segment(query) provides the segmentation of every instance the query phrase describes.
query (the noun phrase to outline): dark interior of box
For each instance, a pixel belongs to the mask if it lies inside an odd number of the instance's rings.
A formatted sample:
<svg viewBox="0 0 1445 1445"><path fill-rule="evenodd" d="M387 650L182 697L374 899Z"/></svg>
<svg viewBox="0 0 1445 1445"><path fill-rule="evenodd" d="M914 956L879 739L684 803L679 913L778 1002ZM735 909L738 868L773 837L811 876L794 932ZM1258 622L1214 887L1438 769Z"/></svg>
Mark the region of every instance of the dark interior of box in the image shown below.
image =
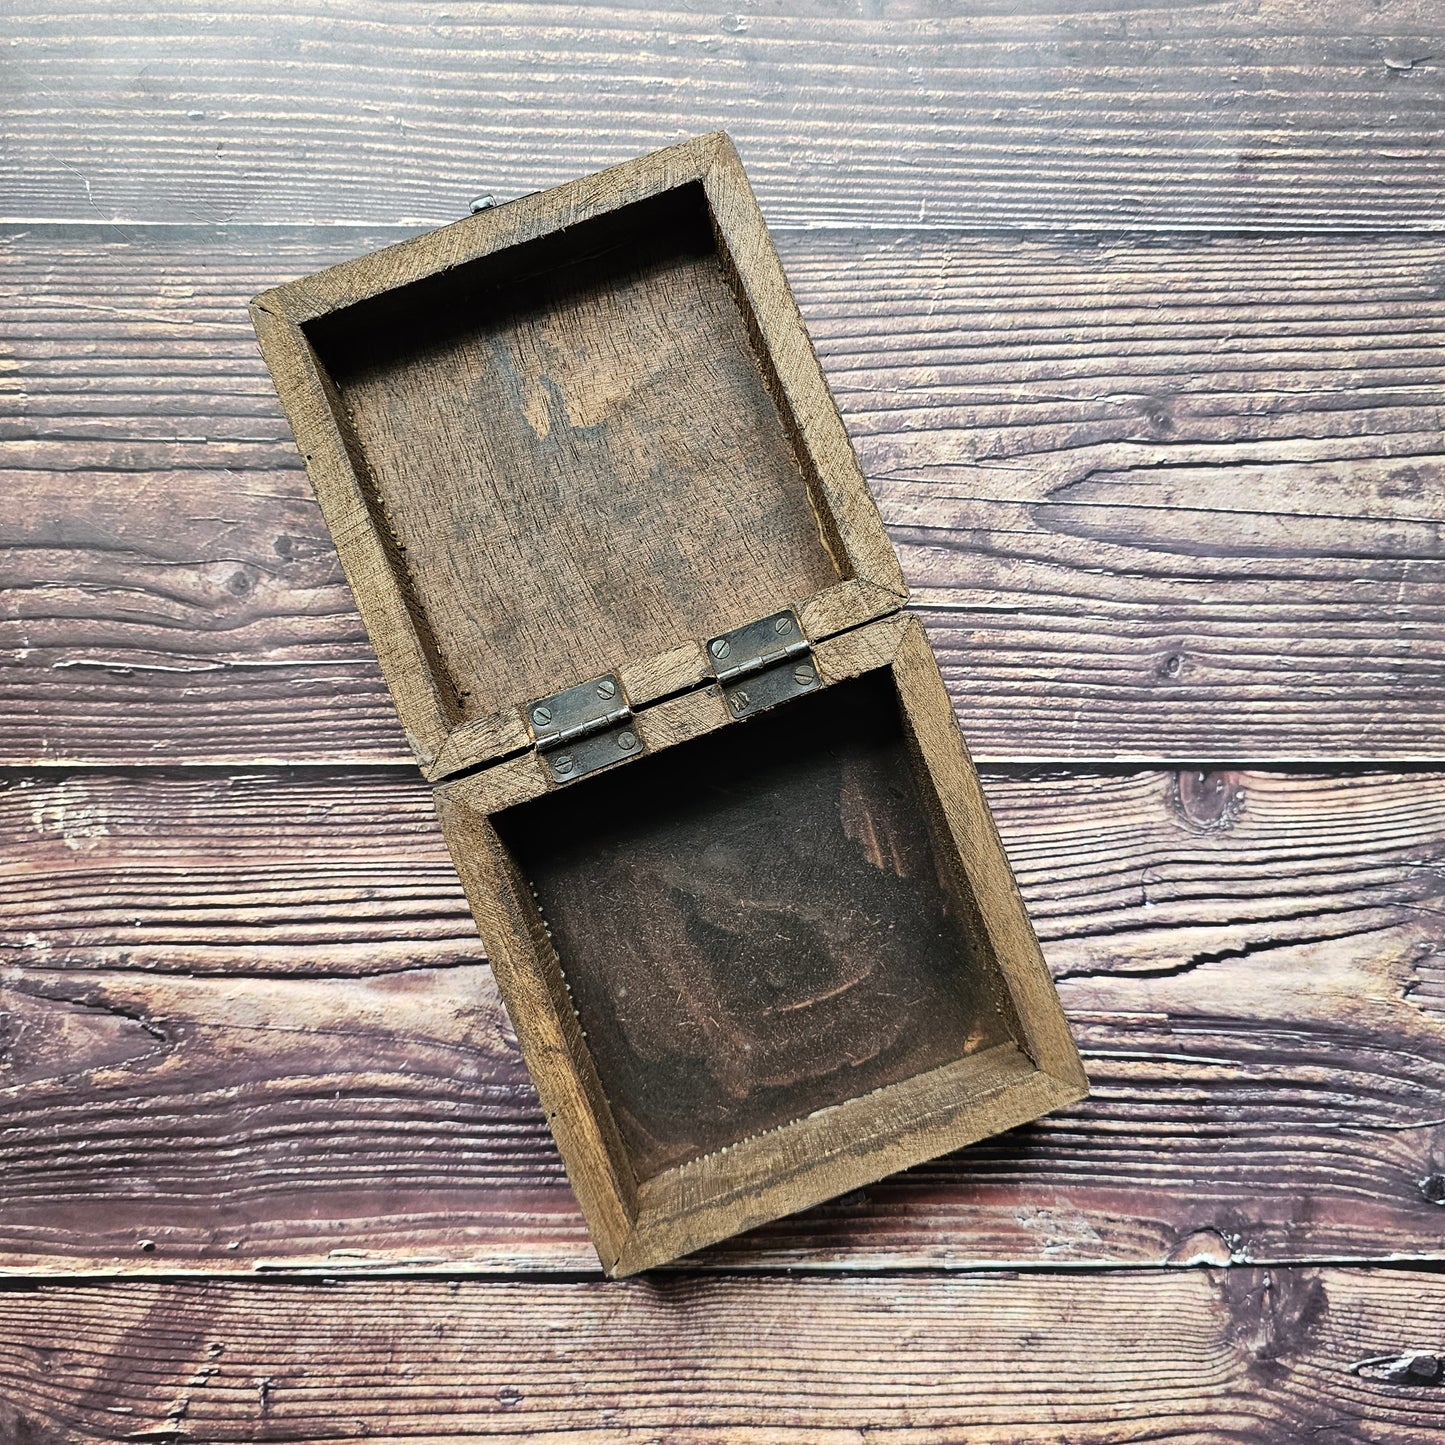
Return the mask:
<svg viewBox="0 0 1445 1445"><path fill-rule="evenodd" d="M967 887L913 754L890 673L882 669L520 805L495 820L548 927L598 1075L638 1179L1010 1039L1004 996L976 924Z"/></svg>
<svg viewBox="0 0 1445 1445"><path fill-rule="evenodd" d="M801 601L844 577L814 499L816 488L779 406L780 390L751 332L749 314L715 242L704 191L695 183L414 283L308 324L306 334L339 399L337 416L446 698L460 719L485 716Z"/></svg>

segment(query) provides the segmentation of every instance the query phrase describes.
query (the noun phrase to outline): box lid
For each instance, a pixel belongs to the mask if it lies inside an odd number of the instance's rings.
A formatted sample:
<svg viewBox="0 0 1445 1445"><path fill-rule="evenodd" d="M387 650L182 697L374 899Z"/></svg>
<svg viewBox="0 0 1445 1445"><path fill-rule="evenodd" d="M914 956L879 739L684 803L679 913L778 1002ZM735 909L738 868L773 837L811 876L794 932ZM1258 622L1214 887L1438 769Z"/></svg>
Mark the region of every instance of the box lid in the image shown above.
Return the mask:
<svg viewBox="0 0 1445 1445"><path fill-rule="evenodd" d="M529 746L528 705L591 678L612 673L633 708L702 684L711 675L704 640L789 606L813 641L898 609L907 597L901 574L731 141L719 132L469 217L452 225L265 293L251 304L260 342L414 751L432 779L484 764Z"/></svg>

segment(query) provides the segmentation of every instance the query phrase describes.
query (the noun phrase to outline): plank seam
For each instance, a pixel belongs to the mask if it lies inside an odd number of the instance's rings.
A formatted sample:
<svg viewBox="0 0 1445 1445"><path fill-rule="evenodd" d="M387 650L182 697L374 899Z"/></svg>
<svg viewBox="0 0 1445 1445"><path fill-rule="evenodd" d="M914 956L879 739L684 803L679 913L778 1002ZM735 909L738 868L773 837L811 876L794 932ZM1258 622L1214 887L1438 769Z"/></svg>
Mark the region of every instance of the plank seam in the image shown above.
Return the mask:
<svg viewBox="0 0 1445 1445"><path fill-rule="evenodd" d="M1126 240L1132 237L1168 238L1179 236L1246 239L1335 238L1392 240L1445 238L1445 223L1385 227L1361 224L1228 224L1178 222L1112 226L1089 222L1045 221L1018 225L894 222L874 224L841 221L800 224L769 221L769 231L774 235L827 234L957 236L974 238L1031 239L1062 236L1104 240ZM220 235L243 235L249 232L350 231L365 235L394 231L400 240L463 220L463 215L426 220L307 220L219 222L0 216L0 228L23 227L31 231L80 231L111 230L137 233L149 230L178 234L211 231Z"/></svg>
<svg viewBox="0 0 1445 1445"><path fill-rule="evenodd" d="M1224 1263L1183 1262L1148 1265L1091 1261L1074 1264L1018 1262L962 1262L956 1266L889 1264L871 1268L867 1264L759 1266L665 1266L648 1271L641 1279L735 1281L868 1278L956 1280L970 1276L1021 1275L1066 1278L1088 1275L1166 1276L1188 1271L1341 1269L1427 1275L1445 1274L1445 1257L1393 1255L1374 1258L1363 1256L1306 1256L1276 1260L1234 1259ZM316 1267L254 1268L250 1271L0 1272L0 1293L21 1293L60 1286L84 1288L191 1283L214 1283L299 1289L329 1287L346 1282L473 1280L492 1283L601 1285L622 1289L629 1281L609 1281L599 1270L569 1269L522 1271L451 1265L411 1269L402 1267L334 1268Z"/></svg>

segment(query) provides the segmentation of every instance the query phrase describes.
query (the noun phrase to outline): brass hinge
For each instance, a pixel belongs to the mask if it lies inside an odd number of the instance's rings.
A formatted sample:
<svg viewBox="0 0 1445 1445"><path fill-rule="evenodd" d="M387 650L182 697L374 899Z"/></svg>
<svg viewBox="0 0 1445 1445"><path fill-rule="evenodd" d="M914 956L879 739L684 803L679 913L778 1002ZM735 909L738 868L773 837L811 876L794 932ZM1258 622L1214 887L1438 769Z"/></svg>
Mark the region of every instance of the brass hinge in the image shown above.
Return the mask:
<svg viewBox="0 0 1445 1445"><path fill-rule="evenodd" d="M821 684L810 646L795 612L788 608L708 640L707 654L733 717L747 717L818 688Z"/></svg>
<svg viewBox="0 0 1445 1445"><path fill-rule="evenodd" d="M565 784L634 756L646 749L632 725L632 710L616 674L609 673L527 704L523 710L538 753L552 781Z"/></svg>
<svg viewBox="0 0 1445 1445"><path fill-rule="evenodd" d="M539 757L553 783L566 784L643 753L646 749L634 726L633 712L617 675L611 672L526 704L523 711ZM786 609L709 639L706 646L709 663L733 718L747 717L819 688L821 684L808 640L794 611Z"/></svg>

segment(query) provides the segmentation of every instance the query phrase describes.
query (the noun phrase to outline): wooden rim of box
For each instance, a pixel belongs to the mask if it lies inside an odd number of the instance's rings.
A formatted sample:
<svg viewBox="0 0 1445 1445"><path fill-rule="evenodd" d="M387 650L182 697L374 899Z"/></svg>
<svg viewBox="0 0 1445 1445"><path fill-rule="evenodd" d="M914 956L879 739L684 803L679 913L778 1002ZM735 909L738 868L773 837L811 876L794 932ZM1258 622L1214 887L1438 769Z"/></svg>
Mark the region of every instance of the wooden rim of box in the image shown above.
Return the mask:
<svg viewBox="0 0 1445 1445"><path fill-rule="evenodd" d="M266 293L251 304L258 335L412 746L434 790L439 816L526 1060L605 1269L614 1276L633 1273L1020 1123L1086 1095L1087 1081L920 622L900 611L907 598L904 580L736 152L719 132L505 205ZM759 597L758 617L791 605L803 627L820 689L886 670L933 833L988 956L989 979L1013 1038L638 1178L590 1054L557 952L523 873L497 830L496 816L556 789L523 712L528 697L485 717L463 720L447 695L445 669L389 546L366 461L338 390L307 336L306 326L421 281L693 183L701 184L722 268L802 473L821 541L841 580L802 598ZM618 659L613 671L633 709L627 725L649 756L748 721L733 716L700 637L651 656Z"/></svg>
<svg viewBox="0 0 1445 1445"><path fill-rule="evenodd" d="M961 869L1006 997L1000 1000L1017 1039L763 1132L638 1182L592 1063L555 949L528 887L491 820L496 813L538 797L549 787L534 759L517 758L438 787L435 799L457 863L523 1051L606 1271L615 1276L634 1273L1034 1118L1085 1096L1088 1083L959 729L933 653L917 618L897 614L825 641L814 652L823 688L883 668L891 673L908 742L931 794L928 801ZM677 746L734 723L716 686L671 699L637 714L651 753Z"/></svg>
<svg viewBox="0 0 1445 1445"><path fill-rule="evenodd" d="M307 325L388 293L695 182L703 188L718 252L797 455L822 537L842 580L808 597L770 599L769 606L794 605L809 641L816 642L899 609L907 600L907 588L736 150L727 135L718 131L558 187L468 216L448 226L265 292L250 303L255 329L411 745L426 776L435 781L522 751L532 742L522 711L526 698L483 718L461 720L444 684L445 671L378 524L376 496L360 447L348 445L344 402L307 337ZM705 684L712 675L701 638L651 656L616 660L615 671L635 709Z"/></svg>

